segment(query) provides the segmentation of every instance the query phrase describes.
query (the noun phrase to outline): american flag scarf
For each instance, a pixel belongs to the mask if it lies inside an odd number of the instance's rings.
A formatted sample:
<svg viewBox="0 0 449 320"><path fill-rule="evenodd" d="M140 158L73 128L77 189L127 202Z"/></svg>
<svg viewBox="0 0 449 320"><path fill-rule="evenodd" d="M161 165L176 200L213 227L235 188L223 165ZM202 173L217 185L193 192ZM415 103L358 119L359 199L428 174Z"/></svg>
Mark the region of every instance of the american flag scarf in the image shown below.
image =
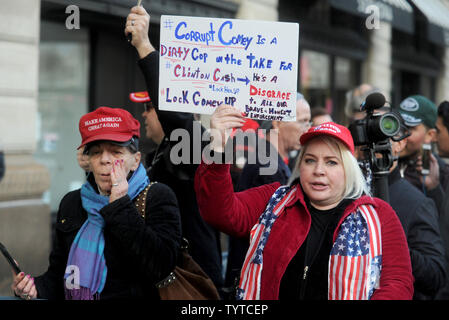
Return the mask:
<svg viewBox="0 0 449 320"><path fill-rule="evenodd" d="M237 289L237 300L260 300L260 289L261 277L263 266L263 251L271 231L272 225L281 214L286 203L296 194L297 186L290 188L290 186L280 186L275 192L270 199L266 208L259 218L258 223L254 225L250 233L250 245L245 258L241 273L239 286Z"/></svg>
<svg viewBox="0 0 449 320"><path fill-rule="evenodd" d="M330 254L328 280L329 287L328 296L328 300L369 300L375 289L379 287L380 276L382 265L382 250L381 227L378 215L372 205L360 205L356 211L348 215L340 227L337 237Z"/></svg>
<svg viewBox="0 0 449 320"><path fill-rule="evenodd" d="M382 257L380 222L376 210L370 205L362 205L354 212L347 216L341 225L330 254L328 277L329 288L328 295L329 300L351 299L356 300L368 300L379 285ZM236 296L237 300L260 300L261 277L263 266L263 252L274 222L284 211L285 205L293 198L298 186L291 187L287 186L282 186L275 191L268 203L257 224L253 226L250 235L250 245L245 258L240 277L240 281Z"/></svg>

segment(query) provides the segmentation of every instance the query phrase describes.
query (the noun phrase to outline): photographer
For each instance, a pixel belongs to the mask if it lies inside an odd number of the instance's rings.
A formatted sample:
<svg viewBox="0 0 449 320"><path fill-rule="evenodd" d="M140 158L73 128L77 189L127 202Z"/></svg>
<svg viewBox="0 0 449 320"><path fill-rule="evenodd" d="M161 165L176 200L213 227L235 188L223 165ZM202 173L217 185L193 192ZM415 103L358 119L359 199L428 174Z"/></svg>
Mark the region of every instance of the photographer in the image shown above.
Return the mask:
<svg viewBox="0 0 449 320"><path fill-rule="evenodd" d="M436 134L437 108L435 104L425 97L420 95L416 95L409 97L402 101L398 110L402 117L411 134L406 140L406 146L400 154L399 163L401 177L403 177L429 197L434 200L439 210L439 216L443 215L441 210L444 199L444 191L447 187L449 182L449 171L443 160L433 153L430 156L430 161L429 174L424 176L422 173L422 159L421 152L424 144L430 144L436 141Z"/></svg>
<svg viewBox="0 0 449 320"><path fill-rule="evenodd" d="M445 277L445 269L444 250L438 224L438 212L434 202L417 189L409 182L401 177L397 161L399 155L405 148L410 131L407 130L401 115L394 113L387 113L384 96L378 93L369 96L361 106L367 111L364 119L354 122L350 127L356 144L363 146L364 153L359 155L359 161L362 161L366 176L373 173L378 182L374 187L379 187L375 191L387 197L401 222L406 236L410 254L414 279L414 300L425 300L434 299L438 291L444 283ZM379 155L377 151L383 152Z"/></svg>

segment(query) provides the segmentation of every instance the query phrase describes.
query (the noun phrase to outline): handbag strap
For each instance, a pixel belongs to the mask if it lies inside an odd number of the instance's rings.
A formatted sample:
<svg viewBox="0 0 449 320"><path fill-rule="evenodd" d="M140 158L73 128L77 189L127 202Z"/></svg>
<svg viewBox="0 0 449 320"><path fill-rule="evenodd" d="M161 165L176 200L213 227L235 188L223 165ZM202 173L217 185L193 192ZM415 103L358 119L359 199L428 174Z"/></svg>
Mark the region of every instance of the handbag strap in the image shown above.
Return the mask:
<svg viewBox="0 0 449 320"><path fill-rule="evenodd" d="M147 195L148 191L153 184L158 183L155 181L153 181L149 183L149 185L136 197L135 204L137 209L142 218L145 219L146 215L146 205ZM168 286L171 283L176 279L174 272L171 272L167 277L155 284L158 289Z"/></svg>
<svg viewBox="0 0 449 320"><path fill-rule="evenodd" d="M141 216L145 219L146 215L145 216L146 202L147 195L149 188L154 184L158 182L156 181L152 181L136 198L135 204ZM188 253L189 251L189 244L188 240L184 237L182 237L180 247L181 251Z"/></svg>
<svg viewBox="0 0 449 320"><path fill-rule="evenodd" d="M147 196L148 191L152 185L157 183L157 181L153 181L149 183L145 189L141 191L141 192L136 198L135 203L136 207L139 212L139 213L145 220L146 214L145 213L146 208L146 204Z"/></svg>

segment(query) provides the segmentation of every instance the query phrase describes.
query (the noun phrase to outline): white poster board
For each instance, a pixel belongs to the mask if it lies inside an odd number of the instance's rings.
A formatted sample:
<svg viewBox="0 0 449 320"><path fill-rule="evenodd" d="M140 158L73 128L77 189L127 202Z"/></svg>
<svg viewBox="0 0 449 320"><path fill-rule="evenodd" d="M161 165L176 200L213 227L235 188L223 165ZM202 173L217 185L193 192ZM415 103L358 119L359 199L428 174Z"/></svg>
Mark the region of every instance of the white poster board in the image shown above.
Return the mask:
<svg viewBox="0 0 449 320"><path fill-rule="evenodd" d="M295 121L296 117L296 104L299 25L295 23L275 22L162 15L160 26L160 68L159 91L159 109L204 114L212 114L221 103L235 106L249 118L263 120Z"/></svg>

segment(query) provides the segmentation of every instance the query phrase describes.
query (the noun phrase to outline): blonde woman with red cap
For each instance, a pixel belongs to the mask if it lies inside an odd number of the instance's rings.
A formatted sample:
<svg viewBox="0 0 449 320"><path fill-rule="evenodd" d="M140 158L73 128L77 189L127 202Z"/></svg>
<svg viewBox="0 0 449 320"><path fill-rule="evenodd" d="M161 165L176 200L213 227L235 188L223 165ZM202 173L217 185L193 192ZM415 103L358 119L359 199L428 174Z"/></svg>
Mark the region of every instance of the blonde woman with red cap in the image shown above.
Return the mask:
<svg viewBox="0 0 449 320"><path fill-rule="evenodd" d="M196 173L195 186L200 212L206 221L227 233L239 237L250 235L250 246L243 265L236 294L238 299L348 300L391 299L411 299L413 295L413 280L409 252L403 229L394 211L386 202L370 196L365 181L354 156L354 144L349 130L341 125L330 122L309 129L300 139L302 148L289 184L282 187L279 183L269 184L237 193L233 191L228 164L215 164L204 158ZM211 128L215 130L211 147L215 153L223 152L230 128L242 126L244 119L238 110L230 106L220 106L211 117Z"/></svg>
<svg viewBox="0 0 449 320"><path fill-rule="evenodd" d="M90 170L86 183L79 189L66 194L60 203L56 224L56 234L47 272L34 279L22 272L14 277L12 288L16 296L26 299L42 298L48 299L90 300L95 299L128 299L139 298L160 299L155 284L168 276L175 267L181 236L179 212L175 195L169 187L160 183L151 184L144 168L140 161L141 155L138 149L138 141L140 134L140 124L128 111L117 108L101 107L81 117L79 126L82 142L78 148L85 147L84 152L88 158Z"/></svg>

